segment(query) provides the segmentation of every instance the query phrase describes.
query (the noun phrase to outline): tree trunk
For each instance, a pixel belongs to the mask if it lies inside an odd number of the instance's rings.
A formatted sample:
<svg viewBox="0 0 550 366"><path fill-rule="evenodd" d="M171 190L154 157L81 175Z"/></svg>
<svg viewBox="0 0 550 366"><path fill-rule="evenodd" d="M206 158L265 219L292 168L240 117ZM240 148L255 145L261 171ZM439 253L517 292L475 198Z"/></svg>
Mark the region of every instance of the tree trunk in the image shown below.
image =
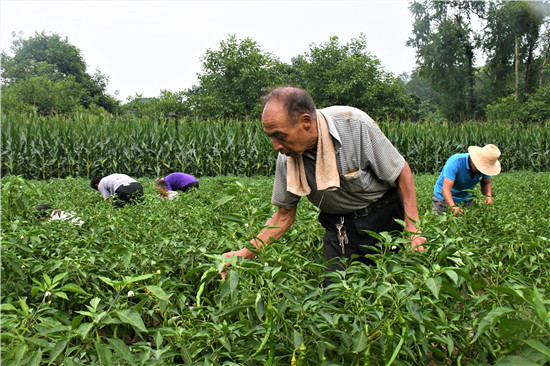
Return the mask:
<svg viewBox="0 0 550 366"><path fill-rule="evenodd" d="M543 62L540 73L539 78L539 88L542 88L543 84L544 78L545 67L548 59L548 54L547 54L544 59Z"/></svg>
<svg viewBox="0 0 550 366"><path fill-rule="evenodd" d="M515 63L515 101L517 102L519 99L519 66L518 45L518 37L516 34L515 39L514 59Z"/></svg>

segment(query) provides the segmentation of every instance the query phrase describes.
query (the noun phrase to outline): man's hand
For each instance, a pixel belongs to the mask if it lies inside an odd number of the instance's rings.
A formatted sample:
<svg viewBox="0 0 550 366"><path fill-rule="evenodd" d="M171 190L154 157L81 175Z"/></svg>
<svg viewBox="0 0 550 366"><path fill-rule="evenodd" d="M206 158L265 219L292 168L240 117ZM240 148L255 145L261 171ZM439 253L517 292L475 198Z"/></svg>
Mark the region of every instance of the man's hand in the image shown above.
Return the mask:
<svg viewBox="0 0 550 366"><path fill-rule="evenodd" d="M452 207L451 208L452 212L455 217L459 217L463 212L462 208L461 208L458 206L454 206Z"/></svg>
<svg viewBox="0 0 550 366"><path fill-rule="evenodd" d="M485 196L485 203L488 204L492 204L493 202L492 197L490 196Z"/></svg>
<svg viewBox="0 0 550 366"><path fill-rule="evenodd" d="M421 245L428 241L427 240L427 239L419 234L415 234L411 236L411 240L410 247L411 247L413 252L417 251L422 252L426 249L423 247L425 246Z"/></svg>
<svg viewBox="0 0 550 366"><path fill-rule="evenodd" d="M253 259L255 256L255 254L246 248L244 248L237 251L233 251L224 253L222 255L226 257L230 258L234 256L242 257L245 259Z"/></svg>
<svg viewBox="0 0 550 366"><path fill-rule="evenodd" d="M221 254L227 258L231 258L235 256L239 257L243 257L245 259L251 259L255 257L255 254L246 248L244 248L237 251L232 251ZM231 265L229 262L225 262L225 267L221 273L222 280L223 279L225 279L227 270Z"/></svg>

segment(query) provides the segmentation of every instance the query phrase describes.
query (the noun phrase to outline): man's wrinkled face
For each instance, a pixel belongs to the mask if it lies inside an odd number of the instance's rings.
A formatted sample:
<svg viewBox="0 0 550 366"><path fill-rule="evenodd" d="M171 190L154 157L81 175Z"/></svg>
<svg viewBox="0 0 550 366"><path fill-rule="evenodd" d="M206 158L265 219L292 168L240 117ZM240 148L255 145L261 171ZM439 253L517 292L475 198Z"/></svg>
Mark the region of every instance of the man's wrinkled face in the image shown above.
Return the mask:
<svg viewBox="0 0 550 366"><path fill-rule="evenodd" d="M290 116L284 108L282 102L276 100L272 100L266 105L262 114L262 122L264 131L272 140L273 148L281 153L292 157L296 157L304 153L309 147L308 145L306 131L304 125L301 121L297 121L296 125L292 125Z"/></svg>

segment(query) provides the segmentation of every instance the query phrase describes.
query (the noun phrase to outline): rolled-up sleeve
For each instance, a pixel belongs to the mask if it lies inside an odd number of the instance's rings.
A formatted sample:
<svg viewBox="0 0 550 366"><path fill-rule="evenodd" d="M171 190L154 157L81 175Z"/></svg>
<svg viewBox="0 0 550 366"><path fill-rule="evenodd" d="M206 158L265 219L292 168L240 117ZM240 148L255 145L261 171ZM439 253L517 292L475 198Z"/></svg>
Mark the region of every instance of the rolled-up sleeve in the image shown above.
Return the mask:
<svg viewBox="0 0 550 366"><path fill-rule="evenodd" d="M287 171L286 156L279 153L276 164L275 178L273 188L271 203L276 206L291 210L296 208L300 200L300 196L295 195L287 191Z"/></svg>

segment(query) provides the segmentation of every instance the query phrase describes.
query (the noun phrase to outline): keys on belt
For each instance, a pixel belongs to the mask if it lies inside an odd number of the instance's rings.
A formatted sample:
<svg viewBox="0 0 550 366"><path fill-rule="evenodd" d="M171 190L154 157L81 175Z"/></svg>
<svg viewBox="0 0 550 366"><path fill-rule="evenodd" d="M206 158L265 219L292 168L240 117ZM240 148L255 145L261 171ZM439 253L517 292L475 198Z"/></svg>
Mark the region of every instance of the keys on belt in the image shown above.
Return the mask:
<svg viewBox="0 0 550 366"><path fill-rule="evenodd" d="M349 241L344 223L344 217L340 215L340 223L335 225L338 231L338 236L339 244L341 248L342 254L345 254L345 245L349 243Z"/></svg>

